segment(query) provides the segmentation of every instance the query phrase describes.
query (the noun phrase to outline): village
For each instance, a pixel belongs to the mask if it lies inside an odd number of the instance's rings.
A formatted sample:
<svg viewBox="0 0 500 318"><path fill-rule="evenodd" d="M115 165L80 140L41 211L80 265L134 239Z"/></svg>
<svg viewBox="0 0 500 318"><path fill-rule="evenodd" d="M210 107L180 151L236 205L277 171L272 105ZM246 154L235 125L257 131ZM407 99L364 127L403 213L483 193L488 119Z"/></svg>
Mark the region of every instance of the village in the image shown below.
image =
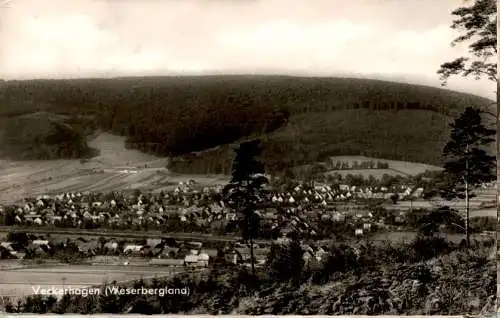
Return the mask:
<svg viewBox="0 0 500 318"><path fill-rule="evenodd" d="M250 249L248 243L238 239L238 214L223 203L220 186L206 187L191 180L179 184L171 190L155 194L132 191L128 193L109 193L71 192L25 199L24 204L0 206L0 218L3 229L10 231L0 244L0 258L24 260L57 259L67 262L114 265L180 266L185 267L197 266L205 268L216 261L250 266ZM284 242L294 234L299 235L304 243L304 259L320 259L324 256L328 241L362 238L375 238L378 233L407 233L415 230L415 214L438 208L438 204L424 198L424 187L416 187L413 178L395 178L391 185L351 185L339 182L326 183L298 181L273 187L266 195L266 202L259 210L260 222L259 245L254 246L254 256L258 267L264 264L272 242ZM201 234L207 237L227 238L226 242L214 242L209 239L195 240ZM121 231L137 234L134 239L112 236ZM177 233L188 233L193 235L192 240L172 238ZM483 191L491 192L495 184L483 184ZM92 231L93 235L82 234L77 238L78 231ZM475 205L479 209L485 206L484 197L482 202ZM63 235L60 231L68 231L68 235ZM457 229L451 228L452 233L457 233Z"/></svg>

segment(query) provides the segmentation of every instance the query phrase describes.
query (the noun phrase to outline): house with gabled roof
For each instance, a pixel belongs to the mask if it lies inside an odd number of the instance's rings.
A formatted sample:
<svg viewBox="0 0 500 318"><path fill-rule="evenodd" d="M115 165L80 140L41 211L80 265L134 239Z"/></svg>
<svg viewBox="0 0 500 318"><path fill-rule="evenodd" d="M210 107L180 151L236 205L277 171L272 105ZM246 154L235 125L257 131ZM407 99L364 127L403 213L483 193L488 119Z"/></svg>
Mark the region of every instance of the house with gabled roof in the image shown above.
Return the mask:
<svg viewBox="0 0 500 318"><path fill-rule="evenodd" d="M128 254L141 254L142 250L144 249L144 246L142 245L137 245L129 244L124 247L123 253Z"/></svg>
<svg viewBox="0 0 500 318"><path fill-rule="evenodd" d="M155 248L163 242L162 239L149 238L145 241L148 243L145 243L151 247L151 248Z"/></svg>

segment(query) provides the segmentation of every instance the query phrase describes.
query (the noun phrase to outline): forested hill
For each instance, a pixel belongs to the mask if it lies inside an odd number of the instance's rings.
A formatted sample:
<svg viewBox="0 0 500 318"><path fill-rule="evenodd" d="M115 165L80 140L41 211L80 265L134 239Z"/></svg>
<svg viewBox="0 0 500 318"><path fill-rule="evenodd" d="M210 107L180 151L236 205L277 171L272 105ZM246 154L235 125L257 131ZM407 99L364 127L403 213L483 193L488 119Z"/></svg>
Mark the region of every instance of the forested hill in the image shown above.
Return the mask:
<svg viewBox="0 0 500 318"><path fill-rule="evenodd" d="M266 154L265 163L270 170L280 170L287 166L318 159L329 155L356 154L372 155L390 159L402 159L439 165L441 148L448 132L447 124L467 106L486 107L493 101L471 95L435 88L375 80L347 78L313 78L278 76L187 76L183 77L151 77L94 79L8 81L3 84L0 93L0 114L16 116L37 111L43 111L61 114L82 114L95 116L99 126L103 130L126 136L128 146L161 155L176 156L171 168L179 171L200 172L227 172L233 155L227 146L217 146L230 144L248 136L259 135L265 139ZM198 154L184 156L194 152Z"/></svg>

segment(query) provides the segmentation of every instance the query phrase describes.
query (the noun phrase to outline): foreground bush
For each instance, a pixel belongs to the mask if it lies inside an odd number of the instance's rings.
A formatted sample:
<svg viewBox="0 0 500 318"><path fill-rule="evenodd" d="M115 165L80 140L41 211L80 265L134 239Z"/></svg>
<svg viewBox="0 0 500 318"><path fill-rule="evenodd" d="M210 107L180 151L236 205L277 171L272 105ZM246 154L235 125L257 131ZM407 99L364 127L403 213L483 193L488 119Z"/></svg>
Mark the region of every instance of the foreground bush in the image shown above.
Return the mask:
<svg viewBox="0 0 500 318"><path fill-rule="evenodd" d="M65 313L125 313L162 314L175 313L198 314L245 314L260 315L264 314L369 315L389 314L398 315L429 315L484 314L493 311L496 291L496 262L491 256L495 249L477 241L468 249L464 249L438 238L417 238L409 243L375 245L369 242L348 245L334 244L329 247L330 256L312 266L303 260L299 262L299 243L295 241L288 245L275 246L269 256L267 268L262 268L254 278L244 269L234 266L220 266L205 272L194 272L181 274L166 280L147 282L136 281L134 286L179 288L188 287L191 292L189 296L180 295L161 297L157 296L103 295L89 297L67 296L58 301L38 296L29 298L20 308L10 305L9 311L44 313L48 312ZM448 252L431 257L442 244L447 244ZM424 243L430 246L430 253L423 253Z"/></svg>
<svg viewBox="0 0 500 318"><path fill-rule="evenodd" d="M470 219L470 225L471 231L475 233L479 233L485 231L496 231L497 227L497 219L496 217L486 216L482 216L480 217L475 217Z"/></svg>

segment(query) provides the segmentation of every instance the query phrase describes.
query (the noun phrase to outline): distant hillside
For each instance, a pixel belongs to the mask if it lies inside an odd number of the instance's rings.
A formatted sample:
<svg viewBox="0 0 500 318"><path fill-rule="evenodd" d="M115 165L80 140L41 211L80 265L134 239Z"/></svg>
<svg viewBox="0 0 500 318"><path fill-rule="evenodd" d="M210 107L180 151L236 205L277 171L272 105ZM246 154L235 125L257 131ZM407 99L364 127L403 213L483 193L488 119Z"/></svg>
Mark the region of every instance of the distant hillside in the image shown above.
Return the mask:
<svg viewBox="0 0 500 318"><path fill-rule="evenodd" d="M175 171L194 173L210 173L229 172L232 158L231 144L251 136L261 136L265 141L264 159L268 170L277 171L293 165L313 161L332 155L363 155L396 160L406 160L437 165L441 164L441 150L449 131L448 125L466 106L488 107L493 101L475 96L436 88L375 80L344 78L312 78L277 76L215 76L187 77L157 77L102 79L7 81L0 95L0 113L18 113L45 110L62 114L83 114L93 116L102 130L126 136L128 147L155 154L174 157L170 168Z"/></svg>
<svg viewBox="0 0 500 318"><path fill-rule="evenodd" d="M453 121L452 117L429 111L403 110L399 112L363 110L348 110L334 112L292 116L287 125L272 133L261 136L264 142L263 161L269 171L282 171L288 168L320 161L325 161L328 157L345 155L356 156L361 155L372 157L429 164L436 166L442 166L442 150L448 139L450 132L449 124ZM170 165L171 170L187 173L230 173L234 152L235 145L223 145L217 148L172 159ZM495 152L493 143L490 151Z"/></svg>
<svg viewBox="0 0 500 318"><path fill-rule="evenodd" d="M0 157L16 160L33 160L64 159L91 157L97 153L88 146L86 140L86 134L92 130L89 122L73 117L69 117L46 112L37 112L25 115L0 117Z"/></svg>

